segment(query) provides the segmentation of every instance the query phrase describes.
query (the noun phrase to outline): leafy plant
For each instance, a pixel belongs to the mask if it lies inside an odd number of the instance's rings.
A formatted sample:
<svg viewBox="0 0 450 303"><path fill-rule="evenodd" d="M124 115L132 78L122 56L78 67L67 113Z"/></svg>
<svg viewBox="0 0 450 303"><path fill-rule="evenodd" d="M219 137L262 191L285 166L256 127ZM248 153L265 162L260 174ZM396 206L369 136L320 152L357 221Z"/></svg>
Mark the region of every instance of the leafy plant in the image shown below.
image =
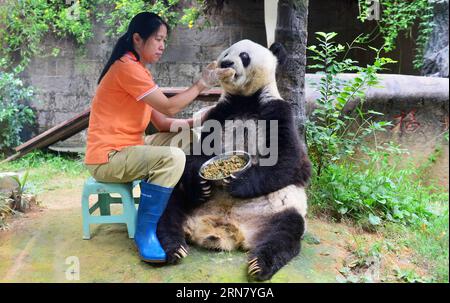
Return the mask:
<svg viewBox="0 0 450 303"><path fill-rule="evenodd" d="M47 54L56 56L60 53L58 48L45 52L42 43L45 36L49 34L59 38L72 37L79 45L83 45L93 37L93 21L103 21L108 27L107 34L114 36L122 34L126 29L131 18L136 14L142 11L150 11L156 13L168 21L172 27L182 24L192 27L203 12L204 0L197 0L191 3L191 7L181 10L179 5L181 0L157 0L153 1L145 0L76 0L67 5L65 0L25 0L21 1L7 0L0 6L0 55L8 60L10 69L16 63L23 68L27 66L32 57L36 55ZM99 5L102 9L98 9Z"/></svg>
<svg viewBox="0 0 450 303"><path fill-rule="evenodd" d="M27 183L28 178L30 169L28 168L22 178L16 177L18 176L13 176L13 179L17 182L19 186L17 190L13 193L13 201L14 199L13 209L18 211L23 212L28 208L30 207L27 200L24 197L25 188Z"/></svg>
<svg viewBox="0 0 450 303"><path fill-rule="evenodd" d="M339 271L341 275L337 276L336 280L341 283L363 283L376 282L376 280L380 279L379 275L380 265L382 257L382 247L381 243L375 243L368 249L362 242L366 243L366 239L359 240L357 236L353 236L356 246L355 248L349 247L351 253L344 262L344 266Z"/></svg>
<svg viewBox="0 0 450 303"><path fill-rule="evenodd" d="M356 222L365 229L372 230L382 226L386 222L391 222L418 227L430 225L430 220L437 215L434 208L448 199L448 193L443 192L432 186L425 186L419 175L419 171L412 162L409 167L404 168L401 164L403 151L394 152L388 145L368 152L368 156L355 163L354 159L331 164L326 167L321 175L316 177L311 184L310 193L310 200L312 205L321 211L329 214L337 219L348 218Z"/></svg>
<svg viewBox="0 0 450 303"><path fill-rule="evenodd" d="M313 207L338 219L348 218L369 230L377 229L387 222L416 226L429 225L430 220L436 215L432 207L449 198L448 194L426 184L421 179L426 167L418 168L412 163L406 166L401 164L402 156L406 151L393 144L381 144L378 139L378 133L385 130L391 123L384 121L375 121L373 117L380 117L381 113L364 109L365 89L378 84L377 73L393 60L380 57L377 49L374 64L359 68L356 61L346 58L347 50L353 43L345 47L334 42L337 33L317 33L319 45L307 47L313 54L311 58L317 63L314 68L319 68L321 77L316 87L320 94L317 105L306 124L306 135L310 158L313 163L314 173L310 188L310 200ZM351 80L340 79L339 74L352 71L357 73ZM369 135L372 139L374 147L368 144ZM424 165L432 161L436 157L432 157ZM339 54L345 54L341 60ZM350 108L356 103L353 110Z"/></svg>
<svg viewBox="0 0 450 303"><path fill-rule="evenodd" d="M383 131L390 123L383 121L377 122L373 121L368 116L382 114L372 111L363 111L363 106L365 99L365 91L369 86L374 86L378 83L377 72L382 70L384 66L395 61L387 58L380 58L377 51L374 64L363 67L356 66L357 61L344 57L342 60L338 60L338 56L346 51L346 47L333 42L338 33L329 33L317 32L317 39L320 43L307 48L314 54L310 57L317 63L310 68L320 69L321 78L318 84L313 84L320 93L320 98L316 100L318 106L312 113L306 124L306 135L310 156L315 164L317 174L319 177L324 167L345 157L353 155L364 140L377 131ZM360 100L355 110L358 116L352 116L346 112L346 106L356 100ZM351 80L343 80L337 75L346 72L355 72L356 76Z"/></svg>
<svg viewBox="0 0 450 303"><path fill-rule="evenodd" d="M55 0L28 0L18 1L8 0L0 6L0 54L8 60L12 64L17 58L19 61L19 66L25 67L29 62L32 56L42 53L42 40L47 33L51 33L58 37L73 36L78 43L83 44L93 36L90 17L94 2L90 0L77 1L72 5L67 5L65 1ZM75 10L76 14L71 14L72 10Z"/></svg>
<svg viewBox="0 0 450 303"><path fill-rule="evenodd" d="M416 54L413 62L416 69L420 69L423 64L423 58L425 49L434 25L432 21L433 17L433 1L425 0L408 0L404 1L392 0L379 0L381 12L380 20L378 20L376 29L371 33L361 37L361 41L366 42L372 41L380 35L384 38L384 51L390 51L395 49L398 36L402 33L406 35L412 36L412 30L415 24L418 24L418 32L416 37L414 37L416 44ZM368 13L368 4L374 1L359 0L360 12L359 19L363 22L367 21Z"/></svg>
<svg viewBox="0 0 450 303"><path fill-rule="evenodd" d="M395 269L395 274L397 278L401 281L409 283L428 283L433 282L433 280L429 278L420 276L414 270L398 269L399 268Z"/></svg>
<svg viewBox="0 0 450 303"><path fill-rule="evenodd" d="M34 119L34 114L31 108L27 104L33 96L33 88L24 86L23 82L16 76L16 72L9 73L0 71L0 152L8 152L11 148L20 144L20 133L25 125L33 123Z"/></svg>

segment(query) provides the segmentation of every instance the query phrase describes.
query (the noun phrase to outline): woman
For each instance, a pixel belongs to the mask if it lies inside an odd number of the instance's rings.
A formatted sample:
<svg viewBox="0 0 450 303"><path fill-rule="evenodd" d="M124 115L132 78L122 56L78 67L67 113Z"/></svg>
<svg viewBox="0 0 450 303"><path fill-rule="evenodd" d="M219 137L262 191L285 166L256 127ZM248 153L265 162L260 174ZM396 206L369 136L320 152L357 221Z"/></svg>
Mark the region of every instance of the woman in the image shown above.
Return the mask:
<svg viewBox="0 0 450 303"><path fill-rule="evenodd" d="M182 149L168 146L171 136L167 133L153 136L144 142L143 134L150 120L159 131L169 132L171 123L180 120L167 117L178 113L193 101L203 90L216 84L218 74L225 70L215 68L215 64L211 64L202 72L202 78L187 90L168 99L154 82L151 73L144 65L156 63L162 56L169 27L158 15L146 11L135 16L131 21L127 31L119 40L114 48L111 56L101 74L98 87L92 103L87 140L85 163L91 175L97 180L103 182L128 182L139 179L145 180L140 183L141 193L135 237L135 242L142 260L149 262L165 262L165 253L156 237L156 227L174 187L181 177L185 163L185 155ZM193 119L184 120L192 127Z"/></svg>

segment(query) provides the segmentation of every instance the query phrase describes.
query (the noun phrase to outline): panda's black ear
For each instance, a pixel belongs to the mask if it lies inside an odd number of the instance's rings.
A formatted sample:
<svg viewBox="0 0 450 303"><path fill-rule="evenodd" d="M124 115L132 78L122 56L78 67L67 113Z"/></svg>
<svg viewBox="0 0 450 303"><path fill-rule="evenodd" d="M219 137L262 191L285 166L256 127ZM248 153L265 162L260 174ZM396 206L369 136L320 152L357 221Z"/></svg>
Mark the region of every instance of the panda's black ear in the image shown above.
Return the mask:
<svg viewBox="0 0 450 303"><path fill-rule="evenodd" d="M287 52L285 48L282 44L278 42L274 42L270 47L269 50L277 57L279 65L284 65L287 60Z"/></svg>

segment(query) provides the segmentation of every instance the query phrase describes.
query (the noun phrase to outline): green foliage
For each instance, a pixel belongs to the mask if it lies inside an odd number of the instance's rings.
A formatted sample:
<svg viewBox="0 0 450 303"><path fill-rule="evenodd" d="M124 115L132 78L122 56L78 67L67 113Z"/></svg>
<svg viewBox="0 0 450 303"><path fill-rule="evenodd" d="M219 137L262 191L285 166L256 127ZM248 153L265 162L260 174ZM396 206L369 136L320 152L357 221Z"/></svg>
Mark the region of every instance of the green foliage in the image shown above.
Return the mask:
<svg viewBox="0 0 450 303"><path fill-rule="evenodd" d="M73 177L87 177L88 174L83 162L84 157L83 155L75 156L61 156L48 152L36 151L28 154L23 157L13 161L1 164L0 165L0 171L21 171L31 169L27 181L27 192L36 194L46 189L54 189L47 187L50 186L48 181L57 178L62 175ZM61 184L58 186L63 186L70 187L70 184Z"/></svg>
<svg viewBox="0 0 450 303"><path fill-rule="evenodd" d="M419 275L413 270L406 270L396 269L395 272L396 277L401 281L408 283L429 283L433 282L432 279L425 278Z"/></svg>
<svg viewBox="0 0 450 303"><path fill-rule="evenodd" d="M435 192L433 188L422 183L420 177L427 167L417 168L412 165L405 168L399 164L405 151L391 144L379 144L377 134L391 124L384 121L374 121L373 118L383 114L369 110L363 111L366 89L378 83L377 72L393 60L379 57L377 50L374 64L363 67L356 66L357 62L347 58L338 59L339 55L345 52L347 48L334 42L337 33L317 33L319 45L307 47L314 54L310 57L317 63L314 67L320 69L322 76L317 86L320 96L317 101L317 107L312 113L310 119L306 124L306 136L310 158L313 162L314 174L310 189L310 203L317 209L338 219L349 218L366 228L372 230L382 226L386 221L417 226L428 225L430 220L435 214L432 209L437 203L448 199L448 193ZM353 72L357 73L353 80L343 80L339 78L338 73ZM356 97L360 100L352 112L348 108ZM374 139L375 147L369 147L368 140L369 136Z"/></svg>
<svg viewBox="0 0 450 303"><path fill-rule="evenodd" d="M424 185L419 174L420 170L416 169L413 164L405 168L400 165L403 151L388 146L383 148L379 146L376 150L367 151L368 157L359 163L352 161L343 161L331 164L324 169L321 175L316 177L312 183L310 190L310 201L312 205L335 218L349 218L361 225L365 229L372 230L382 225L386 222L391 222L419 227L423 225L428 226L430 222L436 215L435 207L448 200L448 193L438 191L435 187Z"/></svg>
<svg viewBox="0 0 450 303"><path fill-rule="evenodd" d="M100 0L99 3L110 7L109 12L101 12L97 13L98 19L103 21L109 28L107 34L111 36L118 36L124 33L127 29L129 20L135 15L140 12L145 11L153 12L164 18L172 28L180 24L187 25L191 28L201 15L202 9L204 4L202 0L193 1L191 8L185 8L181 13L180 8L180 0L156 1L151 2L144 0L118 0L114 1L108 0Z"/></svg>
<svg viewBox="0 0 450 303"><path fill-rule="evenodd" d="M57 56L60 50L54 49L44 53L42 43L45 36L49 34L61 38L72 37L79 45L83 45L93 37L93 20L102 21L108 26L107 34L114 36L119 35L125 31L132 17L142 11L150 11L156 13L166 20L173 27L182 24L192 27L200 16L204 6L204 0L196 0L190 8L185 9L182 13L179 5L181 0L157 0L153 1L145 0L76 0L70 5L61 0L26 0L20 1L8 0L0 6L0 56L6 58L11 68L15 59L19 59L18 65L25 67L33 56L46 53ZM105 7L108 12L103 12ZM99 12L94 14L95 9Z"/></svg>
<svg viewBox="0 0 450 303"><path fill-rule="evenodd" d="M19 186L16 193L14 193L14 205L13 209L16 210L23 212L28 208L30 207L27 200L23 198L23 195L25 191L27 184L29 173L30 171L28 167L23 177L21 178L15 176L11 177L16 180L16 181Z"/></svg>
<svg viewBox="0 0 450 303"><path fill-rule="evenodd" d="M436 211L439 214L430 218L430 224L421 226L412 230L407 231L410 235L407 241L408 246L416 251L417 255L416 259L418 263L423 263L428 264L429 271L432 273L435 281L449 283L449 215L448 200L438 207ZM399 232L399 234L405 234L405 230Z"/></svg>
<svg viewBox="0 0 450 303"><path fill-rule="evenodd" d="M0 69L0 152L8 152L12 148L20 144L20 133L25 125L33 123L34 119L34 114L31 108L26 105L33 96L33 90L29 87L25 87L21 80L17 77L16 72L2 72Z"/></svg>
<svg viewBox="0 0 450 303"><path fill-rule="evenodd" d="M398 36L402 33L412 36L412 30L415 24L418 24L418 32L416 37L412 37L416 42L416 51L415 58L413 62L416 69L420 69L423 64L423 58L426 45L433 28L433 6L432 1L426 0L380 0L381 8L381 15L376 28L372 33L364 36L361 41L367 42L373 40L380 34L384 40L384 51L390 51L395 49ZM360 10L359 19L364 23L367 19L368 2L365 0L359 0Z"/></svg>
<svg viewBox="0 0 450 303"><path fill-rule="evenodd" d="M14 161L5 163L0 165L0 170L13 170L11 171L21 170L25 168L36 169L43 169L47 170L50 175L57 173L63 173L67 174L71 176L76 176L85 171L85 168L82 160L85 156L71 157L66 157L54 154L55 153L45 152L39 150L27 154L24 156Z"/></svg>
<svg viewBox="0 0 450 303"><path fill-rule="evenodd" d="M1 56L6 58L11 62L17 54L20 59L19 65L26 66L33 55L42 53L42 40L47 33L51 33L59 37L72 36L80 44L84 43L93 36L92 31L92 26L90 18L91 14L90 12L93 7L93 1L81 1L77 2L72 6L66 5L65 1L55 0L31 0L17 1L9 0L0 6L0 44L1 48L0 52Z"/></svg>
<svg viewBox="0 0 450 303"><path fill-rule="evenodd" d="M436 210L438 215L431 217L428 225L416 226L406 226L392 223L385 226L382 230L384 237L384 241L394 242L399 247L405 247L414 252L411 259L412 263L416 264L423 268L426 268L430 277L426 278L417 276L414 271L401 269L396 269L394 273L397 279L407 282L426 282L449 283L449 215L448 200L443 204L439 205Z"/></svg>
<svg viewBox="0 0 450 303"><path fill-rule="evenodd" d="M318 46L311 46L307 48L314 54L310 57L317 63L310 68L320 69L322 77L316 87L320 93L320 97L317 101L318 107L311 113L311 118L306 124L306 135L310 156L316 165L316 172L320 176L322 168L347 156L351 156L366 138L378 131L383 131L390 123L382 121L376 122L371 120L367 115L382 115L373 111L364 112L362 108L365 100L365 90L369 87L374 86L378 83L377 72L383 69L384 65L394 62L387 58L380 58L377 51L374 64L363 67L356 66L356 61L346 58L342 60L337 59L339 55L348 49L340 44L336 45L333 39L338 35L334 33L324 33L317 33ZM346 106L359 98L359 102L355 110L357 117L346 114ZM339 73L356 72L356 76L351 80L344 80L338 77Z"/></svg>
<svg viewBox="0 0 450 303"><path fill-rule="evenodd" d="M337 282L344 283L370 283L375 282L373 275L363 273L370 268L380 263L382 258L382 251L383 245L380 243L376 243L368 248L366 246L366 239L358 239L358 236L354 236L356 247L348 249L352 252L352 257L345 261L345 266L339 269L340 275L336 277Z"/></svg>

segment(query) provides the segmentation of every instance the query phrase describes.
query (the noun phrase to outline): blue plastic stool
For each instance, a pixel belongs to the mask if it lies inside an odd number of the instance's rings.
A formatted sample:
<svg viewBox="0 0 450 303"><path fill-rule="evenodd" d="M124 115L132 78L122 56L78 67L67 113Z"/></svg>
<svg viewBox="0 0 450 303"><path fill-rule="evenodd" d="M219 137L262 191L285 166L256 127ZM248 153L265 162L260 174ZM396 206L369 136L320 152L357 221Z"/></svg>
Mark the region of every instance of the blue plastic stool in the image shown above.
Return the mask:
<svg viewBox="0 0 450 303"><path fill-rule="evenodd" d="M96 180L90 176L83 186L82 203L83 239L90 239L90 224L119 223L123 223L127 224L127 227L129 238L134 238L137 214L135 203L139 203L139 198L133 198L133 188L140 183L140 180L128 183L104 183L96 181ZM123 215L111 215L110 210L110 204L121 203L123 204ZM91 207L89 207L89 199L90 195L98 195L98 201ZM90 215L100 207L100 216ZM111 197L111 193L119 194L122 198L116 197Z"/></svg>

